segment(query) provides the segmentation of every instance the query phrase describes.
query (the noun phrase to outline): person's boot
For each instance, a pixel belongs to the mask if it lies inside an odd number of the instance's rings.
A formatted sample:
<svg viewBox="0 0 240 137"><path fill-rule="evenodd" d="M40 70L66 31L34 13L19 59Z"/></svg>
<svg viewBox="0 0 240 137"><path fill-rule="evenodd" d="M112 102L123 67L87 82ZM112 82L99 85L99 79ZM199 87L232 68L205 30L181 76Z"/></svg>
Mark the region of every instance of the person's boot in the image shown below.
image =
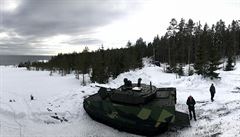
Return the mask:
<svg viewBox="0 0 240 137"><path fill-rule="evenodd" d="M194 116L194 120L197 121L195 114Z"/></svg>

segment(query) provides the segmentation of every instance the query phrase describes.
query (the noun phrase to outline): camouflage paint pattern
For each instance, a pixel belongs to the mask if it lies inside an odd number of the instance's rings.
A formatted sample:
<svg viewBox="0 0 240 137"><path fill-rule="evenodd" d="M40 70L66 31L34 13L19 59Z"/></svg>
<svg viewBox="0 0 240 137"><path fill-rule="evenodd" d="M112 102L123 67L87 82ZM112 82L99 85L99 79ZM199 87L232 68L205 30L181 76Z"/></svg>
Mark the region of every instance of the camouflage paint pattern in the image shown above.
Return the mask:
<svg viewBox="0 0 240 137"><path fill-rule="evenodd" d="M89 115L93 117L98 117L97 119L100 121L107 120L107 124L111 121L109 125L118 125L115 127L121 127L132 128L139 127L138 131L144 129L148 128L150 132L151 131L160 130L166 125L175 124L176 120L176 113L175 109L176 99L176 88L163 88L157 90L156 97L149 102L145 104L133 105L124 104L112 102L109 97L102 99L98 93L90 96L84 100L84 108ZM184 114L185 115L181 115L186 121L187 125L189 123L188 119L188 115ZM182 120L177 120L180 121Z"/></svg>

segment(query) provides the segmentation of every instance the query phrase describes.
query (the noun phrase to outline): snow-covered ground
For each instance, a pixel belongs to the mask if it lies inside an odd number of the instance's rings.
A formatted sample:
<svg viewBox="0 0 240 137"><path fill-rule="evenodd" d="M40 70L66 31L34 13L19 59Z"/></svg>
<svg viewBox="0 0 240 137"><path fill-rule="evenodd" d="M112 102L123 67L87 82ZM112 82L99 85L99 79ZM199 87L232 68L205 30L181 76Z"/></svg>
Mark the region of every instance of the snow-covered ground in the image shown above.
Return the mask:
<svg viewBox="0 0 240 137"><path fill-rule="evenodd" d="M45 71L29 71L23 68L20 68L0 66L0 137L84 137L88 136L95 137L113 137L120 136L126 137L139 136L119 131L94 121L87 115L82 106L83 100L86 96L97 92L99 88L94 86L97 84L89 84L84 87L80 85L81 81L76 79L73 74L69 75L63 77L56 73L49 77L49 72ZM154 66L148 65L141 69L124 73L120 75L115 79L103 86L117 87L123 84L123 78L127 78L135 82L141 77L143 83L150 83L150 80L157 87L177 87L177 104L176 106L179 111L187 112L186 100L189 95L193 96L197 102L196 108L197 121L191 121L191 127L176 131L170 131L158 136L160 137L167 136L179 136L184 137L189 136L208 136L237 137L240 133L240 62L237 62L236 70L229 72L219 71L222 79L213 81L204 79L197 75L187 77L176 78L176 75L163 73L163 68ZM209 89L211 82L215 84L216 90L215 101L211 103ZM30 95L34 95L34 100L30 101Z"/></svg>

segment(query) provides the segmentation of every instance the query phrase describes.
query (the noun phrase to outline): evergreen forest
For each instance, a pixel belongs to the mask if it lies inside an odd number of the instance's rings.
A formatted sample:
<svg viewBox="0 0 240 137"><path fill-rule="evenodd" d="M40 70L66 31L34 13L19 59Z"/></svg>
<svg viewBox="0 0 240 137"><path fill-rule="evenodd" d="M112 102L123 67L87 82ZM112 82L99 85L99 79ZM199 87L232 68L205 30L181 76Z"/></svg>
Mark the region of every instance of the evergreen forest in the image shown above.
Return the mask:
<svg viewBox="0 0 240 137"><path fill-rule="evenodd" d="M155 36L152 42L147 43L142 37L133 42L128 41L124 47L125 48L113 49L105 49L103 44L100 49L93 51L89 51L88 46L80 53L75 52L70 54L58 54L57 56L53 56L48 62L42 62L22 63L18 66L25 66L29 69L34 68L37 70L49 70L51 76L52 73L57 71L63 76L70 73L75 73L78 79L81 75L83 79L83 85L85 84L84 79L86 74L89 74L92 82L104 83L108 82L109 77L115 78L120 74L127 71L143 67L142 58L147 57L152 59L155 64L163 63L167 64L166 72L171 73L175 73L179 75L191 75L195 73L212 79L216 79L220 78L217 72L218 69L223 69L226 71L234 70L237 57L240 55L240 20L233 20L230 24L226 24L222 19L212 25L205 24L201 24L201 22L195 22L191 19L186 20L182 18L179 22L175 18L171 19L165 35L161 36ZM183 67L187 65L188 66L187 73L183 71Z"/></svg>

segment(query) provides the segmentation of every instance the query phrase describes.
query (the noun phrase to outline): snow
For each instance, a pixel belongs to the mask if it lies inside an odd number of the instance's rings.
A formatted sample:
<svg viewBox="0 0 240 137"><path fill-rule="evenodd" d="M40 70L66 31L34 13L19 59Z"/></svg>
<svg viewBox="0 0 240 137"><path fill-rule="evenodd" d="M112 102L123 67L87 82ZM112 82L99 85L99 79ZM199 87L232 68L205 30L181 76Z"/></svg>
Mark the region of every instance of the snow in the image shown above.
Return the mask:
<svg viewBox="0 0 240 137"><path fill-rule="evenodd" d="M100 86L116 88L123 84L123 79L127 78L133 82L137 82L138 78L142 78L142 83L150 84L150 82L157 87L177 87L177 110L188 113L186 104L186 100L189 95L193 96L197 103L195 109L196 109L197 121L191 121L191 127L175 131L170 131L160 135L158 137L171 136L177 137L188 136L211 136L234 137L239 136L240 130L240 62L237 62L236 70L228 72L223 71L219 71L221 79L212 81L208 79L204 79L200 76L196 75L177 78L175 74L164 73L162 68L145 63L143 68L134 70L120 74L116 79L111 79L108 84L88 83L87 86L81 86L81 77L78 81L73 74L65 76L55 73L51 77L48 71L29 71L24 68L18 68L11 66L0 66L0 137L70 137L83 137L87 136L108 137L122 136L126 137L139 136L125 132L121 132L105 125L94 121L87 115L82 106L83 100L86 97L97 92ZM210 99L209 87L213 82L216 88L215 102L211 102ZM34 100L30 100L30 95L34 95ZM55 119L57 117L60 119Z"/></svg>

